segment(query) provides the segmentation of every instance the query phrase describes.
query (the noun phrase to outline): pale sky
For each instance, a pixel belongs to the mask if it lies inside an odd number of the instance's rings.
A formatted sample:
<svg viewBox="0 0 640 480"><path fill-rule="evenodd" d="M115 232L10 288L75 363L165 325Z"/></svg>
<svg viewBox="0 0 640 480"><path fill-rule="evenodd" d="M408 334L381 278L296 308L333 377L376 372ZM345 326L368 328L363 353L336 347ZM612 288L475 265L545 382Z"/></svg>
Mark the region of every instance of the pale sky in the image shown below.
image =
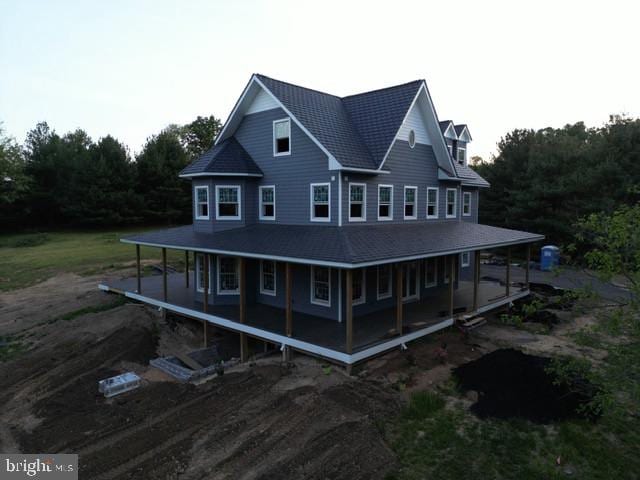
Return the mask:
<svg viewBox="0 0 640 480"><path fill-rule="evenodd" d="M502 135L515 128L557 127L581 120L591 126L601 126L613 112L640 116L639 2L491 1L313 1L242 0L226 1L60 1L0 0L0 119L8 133L21 142L38 121L46 120L59 134L81 127L95 139L110 133L137 152L147 137L171 123L185 124L199 115L215 115L224 121L253 72L342 96L423 78L427 81L439 118L468 124L474 140L469 153L487 158Z"/></svg>

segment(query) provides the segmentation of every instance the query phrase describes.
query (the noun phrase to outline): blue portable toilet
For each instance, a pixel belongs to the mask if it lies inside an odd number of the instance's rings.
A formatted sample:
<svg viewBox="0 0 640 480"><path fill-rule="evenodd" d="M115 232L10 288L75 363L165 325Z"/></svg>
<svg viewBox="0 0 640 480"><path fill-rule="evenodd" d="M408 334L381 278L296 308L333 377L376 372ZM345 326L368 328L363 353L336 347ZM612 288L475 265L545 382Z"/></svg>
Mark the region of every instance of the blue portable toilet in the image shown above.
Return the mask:
<svg viewBox="0 0 640 480"><path fill-rule="evenodd" d="M554 267L559 266L559 253L560 251L558 247L553 245L546 245L541 248L541 253L540 270L545 271L550 271Z"/></svg>

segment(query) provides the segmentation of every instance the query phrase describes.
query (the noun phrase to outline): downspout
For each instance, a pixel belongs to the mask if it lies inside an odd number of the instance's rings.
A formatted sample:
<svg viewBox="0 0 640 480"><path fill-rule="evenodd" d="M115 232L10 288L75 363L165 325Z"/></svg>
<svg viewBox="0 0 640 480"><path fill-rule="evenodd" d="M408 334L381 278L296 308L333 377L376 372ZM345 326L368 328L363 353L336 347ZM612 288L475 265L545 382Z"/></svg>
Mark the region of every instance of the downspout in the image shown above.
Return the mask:
<svg viewBox="0 0 640 480"><path fill-rule="evenodd" d="M342 227L342 179L341 170L339 170L338 173L338 209L339 209L338 216L338 226Z"/></svg>

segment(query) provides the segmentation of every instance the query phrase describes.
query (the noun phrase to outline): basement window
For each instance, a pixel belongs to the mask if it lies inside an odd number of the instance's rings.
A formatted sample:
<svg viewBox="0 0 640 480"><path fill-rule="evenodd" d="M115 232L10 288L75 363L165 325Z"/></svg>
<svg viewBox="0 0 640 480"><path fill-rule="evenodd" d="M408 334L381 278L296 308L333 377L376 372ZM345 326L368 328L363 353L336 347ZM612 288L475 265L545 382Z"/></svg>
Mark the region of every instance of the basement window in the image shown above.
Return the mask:
<svg viewBox="0 0 640 480"><path fill-rule="evenodd" d="M290 119L277 120L273 122L273 142L274 156L290 155L291 151L290 138Z"/></svg>

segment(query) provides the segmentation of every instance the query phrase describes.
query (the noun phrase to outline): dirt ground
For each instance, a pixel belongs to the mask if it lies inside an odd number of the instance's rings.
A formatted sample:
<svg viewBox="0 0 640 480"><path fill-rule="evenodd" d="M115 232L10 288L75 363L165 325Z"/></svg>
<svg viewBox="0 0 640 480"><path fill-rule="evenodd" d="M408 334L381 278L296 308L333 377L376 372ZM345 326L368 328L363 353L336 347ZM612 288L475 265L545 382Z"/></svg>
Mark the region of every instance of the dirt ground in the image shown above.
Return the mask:
<svg viewBox="0 0 640 480"><path fill-rule="evenodd" d="M225 375L197 385L181 384L147 365L151 358L181 350L185 352L200 347L202 327L189 320L172 329L155 309L131 303L65 320L60 316L86 307L113 303L116 297L97 291L97 278L63 274L31 288L0 294L0 336L23 345L25 350L0 366L0 452L63 452L80 454L81 478L103 479L128 478L234 479L239 478L382 478L397 467L397 460L384 439L382 426L398 414L412 391L429 389L448 381L453 367L474 359L507 343L534 346L539 339L519 338L527 332L488 325L480 336L465 340L459 332L450 331L411 343L407 352L395 351L366 363L350 377L339 367L327 368L318 360L296 354L292 365L283 365L277 355L229 369ZM107 401L97 393L97 381L131 369L143 377L143 387ZM447 345L447 360L442 364L435 352L444 341Z"/></svg>

